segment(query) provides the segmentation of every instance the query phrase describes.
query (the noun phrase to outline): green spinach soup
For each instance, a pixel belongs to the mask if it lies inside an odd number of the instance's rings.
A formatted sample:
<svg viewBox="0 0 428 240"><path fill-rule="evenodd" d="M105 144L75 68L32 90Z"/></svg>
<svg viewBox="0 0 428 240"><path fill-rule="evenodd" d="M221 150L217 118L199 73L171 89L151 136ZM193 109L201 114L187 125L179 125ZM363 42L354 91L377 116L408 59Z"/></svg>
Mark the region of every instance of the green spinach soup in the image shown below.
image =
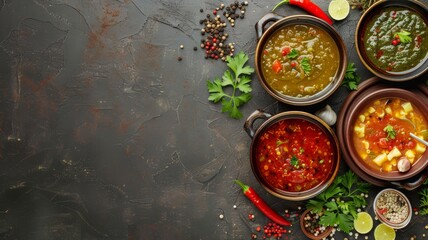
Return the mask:
<svg viewBox="0 0 428 240"><path fill-rule="evenodd" d="M428 42L427 39L427 25L423 17L410 9L402 7L387 7L369 21L364 34L364 42L367 55L370 60L375 65L383 71L399 73L408 71L416 67L425 61L427 57Z"/></svg>

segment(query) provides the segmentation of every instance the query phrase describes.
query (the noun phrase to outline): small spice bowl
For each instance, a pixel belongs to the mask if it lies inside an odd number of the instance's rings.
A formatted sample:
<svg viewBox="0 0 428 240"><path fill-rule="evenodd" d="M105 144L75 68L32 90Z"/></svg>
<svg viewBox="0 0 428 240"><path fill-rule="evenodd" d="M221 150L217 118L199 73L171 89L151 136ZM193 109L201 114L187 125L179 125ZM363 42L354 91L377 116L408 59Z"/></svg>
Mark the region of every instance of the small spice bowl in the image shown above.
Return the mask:
<svg viewBox="0 0 428 240"><path fill-rule="evenodd" d="M378 193L374 201L373 205L375 213L379 220L385 224L395 229L402 229L408 225L412 217L411 204L407 197L401 192L395 189L387 188Z"/></svg>
<svg viewBox="0 0 428 240"><path fill-rule="evenodd" d="M307 237L311 239L316 240L324 239L329 236L333 229L332 227L328 227L320 226L318 222L322 214L318 213L313 213L310 209L306 209L302 214L300 218L300 226L302 231Z"/></svg>

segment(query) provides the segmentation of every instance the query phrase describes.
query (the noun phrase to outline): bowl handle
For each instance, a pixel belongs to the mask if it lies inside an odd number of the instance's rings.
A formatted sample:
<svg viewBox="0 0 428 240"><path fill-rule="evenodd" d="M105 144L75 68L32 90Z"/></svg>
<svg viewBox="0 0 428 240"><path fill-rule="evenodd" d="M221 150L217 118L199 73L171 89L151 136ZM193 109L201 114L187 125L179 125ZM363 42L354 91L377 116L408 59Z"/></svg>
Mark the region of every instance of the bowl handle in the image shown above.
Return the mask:
<svg viewBox="0 0 428 240"><path fill-rule="evenodd" d="M256 23L255 27L257 36L257 40L259 40L262 36L265 30L265 25L270 22L275 22L283 18L283 16L278 15L274 13L269 13L264 16Z"/></svg>
<svg viewBox="0 0 428 240"><path fill-rule="evenodd" d="M392 182L390 183L398 187L406 190L411 191L421 186L428 178L428 172L426 169L415 181L411 182Z"/></svg>
<svg viewBox="0 0 428 240"><path fill-rule="evenodd" d="M272 117L272 115L263 111L264 110L256 110L248 117L244 124L244 129L251 138L253 138L255 134L255 130L253 126L255 121L258 119L267 119L271 117Z"/></svg>

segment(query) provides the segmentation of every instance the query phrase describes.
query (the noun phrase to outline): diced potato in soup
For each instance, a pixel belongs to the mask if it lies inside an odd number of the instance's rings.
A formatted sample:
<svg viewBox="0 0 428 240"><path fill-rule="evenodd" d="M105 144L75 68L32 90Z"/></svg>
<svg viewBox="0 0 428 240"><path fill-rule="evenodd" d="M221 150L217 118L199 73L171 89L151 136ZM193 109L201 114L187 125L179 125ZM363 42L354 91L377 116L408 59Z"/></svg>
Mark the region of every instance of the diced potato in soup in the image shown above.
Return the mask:
<svg viewBox="0 0 428 240"><path fill-rule="evenodd" d="M397 171L397 163L400 157L404 156L408 158L411 164L415 164L426 151L426 147L409 136L411 132L424 138L423 133L427 131L428 127L427 119L425 117L415 105L406 100L399 98L383 98L374 101L366 106L362 111L358 113L357 117L353 123L353 144L359 156L368 167L381 172L386 172Z"/></svg>

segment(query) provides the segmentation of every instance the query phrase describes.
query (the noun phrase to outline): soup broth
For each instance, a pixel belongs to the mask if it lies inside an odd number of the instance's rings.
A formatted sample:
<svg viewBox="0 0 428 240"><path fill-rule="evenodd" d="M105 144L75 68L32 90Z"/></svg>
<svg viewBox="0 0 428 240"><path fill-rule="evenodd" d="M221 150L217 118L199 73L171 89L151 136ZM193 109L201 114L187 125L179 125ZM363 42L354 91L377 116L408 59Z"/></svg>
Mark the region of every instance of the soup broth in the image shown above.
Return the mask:
<svg viewBox="0 0 428 240"><path fill-rule="evenodd" d="M421 112L411 103L405 100L398 98L385 98L374 101L365 108L358 116L353 126L353 142L357 152L367 165L376 170L382 172L386 172L397 171L397 162L402 157L406 157L413 164L420 158L425 151L426 147L412 138L409 133L413 132L426 140L427 122Z"/></svg>
<svg viewBox="0 0 428 240"><path fill-rule="evenodd" d="M297 192L308 190L322 183L327 179L333 168L335 159L334 145L328 135L316 125L308 121L299 119L288 119L277 122L262 134L256 146L256 159L258 171L268 184L276 188L284 191Z"/></svg>
<svg viewBox="0 0 428 240"><path fill-rule="evenodd" d="M265 44L261 61L262 73L268 85L273 89L285 95L296 97L302 97L314 95L322 90L332 82L338 70L340 60L338 47L332 37L322 29L316 26L296 24L284 27L275 32Z"/></svg>

